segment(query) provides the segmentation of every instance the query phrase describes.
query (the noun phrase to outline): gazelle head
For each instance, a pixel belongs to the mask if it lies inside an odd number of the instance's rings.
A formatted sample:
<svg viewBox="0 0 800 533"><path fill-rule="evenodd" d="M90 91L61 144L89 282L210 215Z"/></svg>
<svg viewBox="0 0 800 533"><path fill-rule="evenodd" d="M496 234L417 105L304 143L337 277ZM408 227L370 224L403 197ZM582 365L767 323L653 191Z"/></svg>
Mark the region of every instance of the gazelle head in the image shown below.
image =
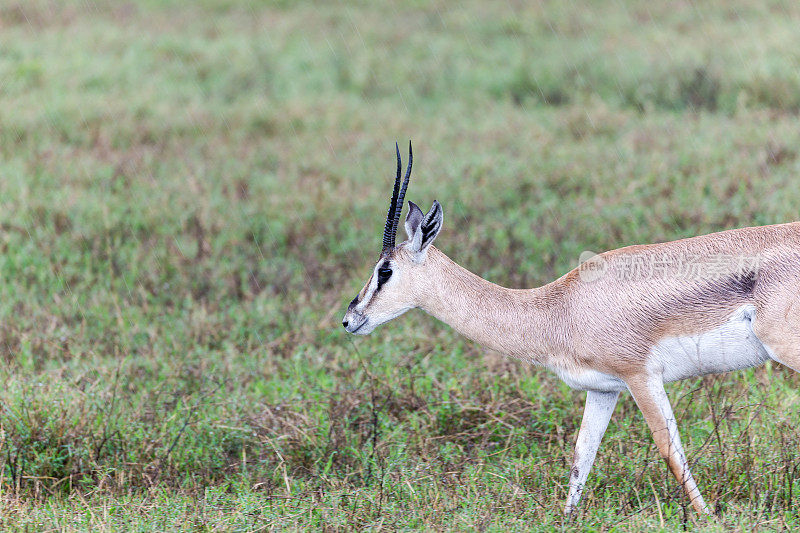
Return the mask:
<svg viewBox="0 0 800 533"><path fill-rule="evenodd" d="M369 333L379 325L393 319L418 305L418 290L420 277L425 275L427 252L442 227L443 213L440 205L436 200L426 215L415 203L409 201L409 209L404 225L408 239L395 247L396 233L412 168L412 149L409 141L409 158L407 170L401 184L402 162L397 144L397 173L390 205L383 234L382 251L370 277L363 288L350 303L342 322L347 332L364 335Z"/></svg>

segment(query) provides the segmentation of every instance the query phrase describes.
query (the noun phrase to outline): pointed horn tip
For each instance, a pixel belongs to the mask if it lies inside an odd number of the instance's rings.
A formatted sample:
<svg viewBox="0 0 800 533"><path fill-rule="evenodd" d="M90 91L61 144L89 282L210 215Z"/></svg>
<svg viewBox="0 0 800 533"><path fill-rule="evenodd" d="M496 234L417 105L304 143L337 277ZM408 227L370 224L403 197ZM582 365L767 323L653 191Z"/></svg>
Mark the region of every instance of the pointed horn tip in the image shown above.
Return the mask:
<svg viewBox="0 0 800 533"><path fill-rule="evenodd" d="M394 245L400 216L402 211L405 194L410 176L413 157L411 140L409 138L409 154L408 167L401 187L401 159L398 142L396 140L397 166L397 175L395 181L394 189L391 201L384 232L383 250L391 249Z"/></svg>

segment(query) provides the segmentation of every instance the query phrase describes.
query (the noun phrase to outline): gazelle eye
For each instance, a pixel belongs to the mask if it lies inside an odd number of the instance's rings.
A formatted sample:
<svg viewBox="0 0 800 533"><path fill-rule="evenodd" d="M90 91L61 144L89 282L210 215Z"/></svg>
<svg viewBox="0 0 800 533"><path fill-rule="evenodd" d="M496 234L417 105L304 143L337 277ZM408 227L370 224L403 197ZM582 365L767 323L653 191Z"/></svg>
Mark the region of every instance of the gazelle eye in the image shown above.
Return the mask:
<svg viewBox="0 0 800 533"><path fill-rule="evenodd" d="M391 268L383 267L378 269L378 285L379 287L389 279L392 274Z"/></svg>

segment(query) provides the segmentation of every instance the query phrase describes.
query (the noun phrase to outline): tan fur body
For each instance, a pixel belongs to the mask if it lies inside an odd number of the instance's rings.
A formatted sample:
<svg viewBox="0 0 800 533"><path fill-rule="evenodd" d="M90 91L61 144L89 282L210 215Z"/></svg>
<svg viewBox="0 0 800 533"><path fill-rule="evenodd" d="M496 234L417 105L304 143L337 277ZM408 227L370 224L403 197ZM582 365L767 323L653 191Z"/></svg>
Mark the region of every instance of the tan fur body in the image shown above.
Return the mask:
<svg viewBox="0 0 800 533"><path fill-rule="evenodd" d="M588 391L584 416L578 438L565 513L573 513L620 391L629 390L646 419L662 456L698 511L709 512L691 474L679 438L675 417L663 386L664 382L715 372L724 372L758 365L771 358L800 371L800 222L738 229L659 244L630 246L601 254L549 284L534 289L508 289L485 280L456 264L431 244L442 225L441 207L436 201L426 216L412 203L406 222L408 240L393 248L385 248L368 282L349 307L342 324L350 333L367 334L377 326L413 308L422 309L487 348L550 368L572 387Z"/></svg>
<svg viewBox="0 0 800 533"><path fill-rule="evenodd" d="M567 366L591 368L623 378L640 373L650 348L665 336L689 335L709 330L721 324L738 307L749 302L756 306L756 328L765 343L781 346L787 342L800 348L800 322L792 333L781 328L786 317L798 316L800 309L800 222L788 224L739 229L659 244L629 246L601 254L610 269L601 279L589 282L582 282L578 267L552 283L533 289L508 289L484 280L459 266L433 246L415 284L406 288L418 307L453 327L471 340L507 355L554 367ZM677 278L668 274L620 281L613 271L627 267L620 259L627 256L655 256L668 263L678 264L688 258L720 255L762 258L751 293L743 293L729 286L726 279L709 280ZM402 254L404 249L398 246L393 253Z"/></svg>

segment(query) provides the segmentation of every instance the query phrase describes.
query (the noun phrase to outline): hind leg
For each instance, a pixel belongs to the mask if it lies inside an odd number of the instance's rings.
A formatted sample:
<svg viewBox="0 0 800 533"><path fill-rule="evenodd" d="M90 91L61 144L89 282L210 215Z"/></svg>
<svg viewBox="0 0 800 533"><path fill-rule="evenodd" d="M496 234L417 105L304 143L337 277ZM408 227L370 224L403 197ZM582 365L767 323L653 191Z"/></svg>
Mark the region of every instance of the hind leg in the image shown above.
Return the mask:
<svg viewBox="0 0 800 533"><path fill-rule="evenodd" d="M781 345L771 345L767 344L768 352L771 359L780 363L792 369L797 372L800 372L800 348L797 347L800 345L796 344L793 347Z"/></svg>
<svg viewBox="0 0 800 533"><path fill-rule="evenodd" d="M800 295L789 294L764 306L757 312L754 330L760 341L764 344L771 359L800 372Z"/></svg>

